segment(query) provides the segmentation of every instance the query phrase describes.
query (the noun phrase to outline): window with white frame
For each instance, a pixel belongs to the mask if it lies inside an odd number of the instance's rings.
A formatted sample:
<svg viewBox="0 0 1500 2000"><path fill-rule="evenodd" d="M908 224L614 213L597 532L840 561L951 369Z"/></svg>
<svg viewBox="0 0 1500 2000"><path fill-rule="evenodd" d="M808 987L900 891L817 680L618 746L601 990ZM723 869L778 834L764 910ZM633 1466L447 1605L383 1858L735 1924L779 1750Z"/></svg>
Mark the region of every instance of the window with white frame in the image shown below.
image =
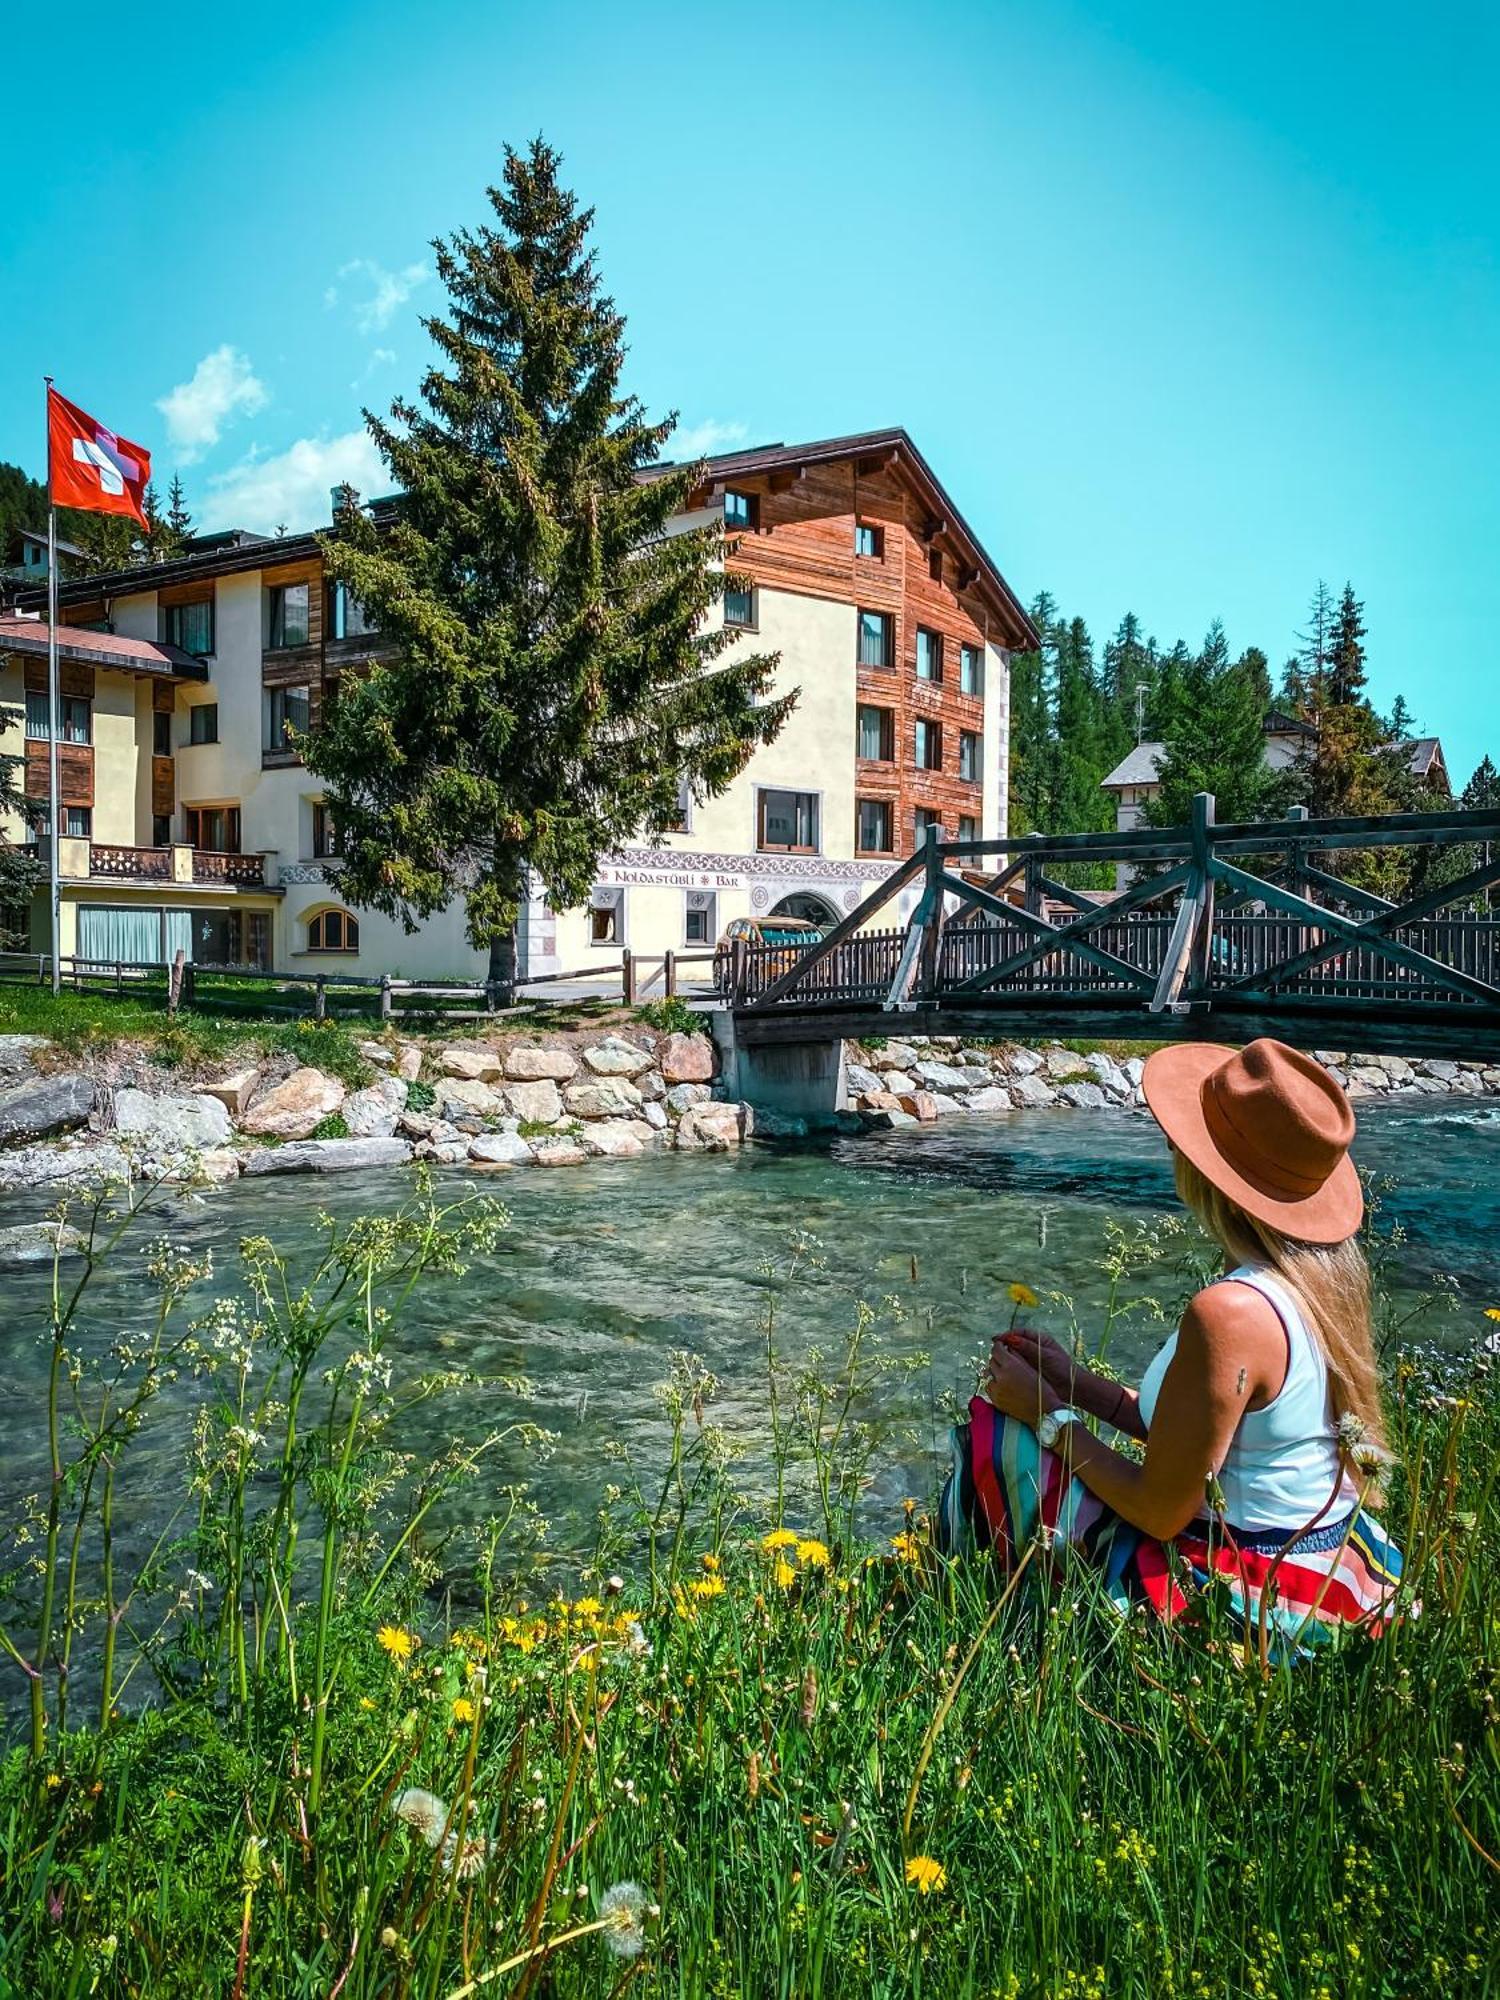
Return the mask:
<svg viewBox="0 0 1500 2000"><path fill-rule="evenodd" d="M756 623L756 599L753 587L726 587L723 602L723 616L725 626L740 629L753 629Z"/></svg>
<svg viewBox="0 0 1500 2000"><path fill-rule="evenodd" d="M625 941L625 891L618 887L598 886L592 891L590 901L590 936L592 944L600 946L622 946Z"/></svg>
<svg viewBox="0 0 1500 2000"><path fill-rule="evenodd" d="M982 756L982 739L978 733L970 731L959 731L959 776L963 781L978 782L981 776Z"/></svg>
<svg viewBox="0 0 1500 2000"><path fill-rule="evenodd" d="M717 938L716 893L709 891L689 890L684 892L685 899L684 920L684 940L686 945L703 947L713 945Z"/></svg>
<svg viewBox="0 0 1500 2000"><path fill-rule="evenodd" d="M984 672L983 651L979 646L963 644L960 651L960 693L970 696L982 697L984 693Z"/></svg>

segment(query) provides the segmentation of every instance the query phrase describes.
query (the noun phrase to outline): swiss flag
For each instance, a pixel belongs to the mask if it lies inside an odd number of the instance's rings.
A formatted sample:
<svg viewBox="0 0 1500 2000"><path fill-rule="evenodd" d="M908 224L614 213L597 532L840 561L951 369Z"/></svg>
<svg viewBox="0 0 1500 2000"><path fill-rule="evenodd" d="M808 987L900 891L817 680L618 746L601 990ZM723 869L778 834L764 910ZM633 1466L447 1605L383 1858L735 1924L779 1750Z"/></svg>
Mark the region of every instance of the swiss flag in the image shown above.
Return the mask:
<svg viewBox="0 0 1500 2000"><path fill-rule="evenodd" d="M48 386L49 474L50 497L53 505L130 517L147 526L143 500L150 473L150 455L142 448L113 433Z"/></svg>

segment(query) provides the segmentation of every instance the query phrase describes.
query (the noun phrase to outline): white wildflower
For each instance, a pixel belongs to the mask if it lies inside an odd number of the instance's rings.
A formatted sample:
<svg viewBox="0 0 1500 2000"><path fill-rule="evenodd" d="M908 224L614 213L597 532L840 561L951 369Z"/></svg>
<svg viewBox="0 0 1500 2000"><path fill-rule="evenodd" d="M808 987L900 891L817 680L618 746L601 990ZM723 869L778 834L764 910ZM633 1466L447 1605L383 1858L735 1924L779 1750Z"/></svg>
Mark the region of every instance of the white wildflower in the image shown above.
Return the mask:
<svg viewBox="0 0 1500 2000"><path fill-rule="evenodd" d="M1339 1417L1336 1429L1336 1440L1340 1454L1349 1457L1366 1438L1366 1426L1363 1418L1350 1409Z"/></svg>
<svg viewBox="0 0 1500 2000"><path fill-rule="evenodd" d="M644 1661L652 1656L653 1648L638 1620L630 1620L627 1626L622 1643L622 1650L632 1659Z"/></svg>
<svg viewBox="0 0 1500 2000"><path fill-rule="evenodd" d="M436 1848L444 1841L450 1810L439 1796L419 1788L408 1788L399 1793L392 1802L392 1809L401 1820L419 1834L429 1848Z"/></svg>
<svg viewBox="0 0 1500 2000"><path fill-rule="evenodd" d="M640 1955L645 1945L644 1923L647 1907L645 1892L634 1882L624 1881L611 1886L600 1899L599 1910L605 1925L602 1935L608 1950L621 1959L634 1959Z"/></svg>

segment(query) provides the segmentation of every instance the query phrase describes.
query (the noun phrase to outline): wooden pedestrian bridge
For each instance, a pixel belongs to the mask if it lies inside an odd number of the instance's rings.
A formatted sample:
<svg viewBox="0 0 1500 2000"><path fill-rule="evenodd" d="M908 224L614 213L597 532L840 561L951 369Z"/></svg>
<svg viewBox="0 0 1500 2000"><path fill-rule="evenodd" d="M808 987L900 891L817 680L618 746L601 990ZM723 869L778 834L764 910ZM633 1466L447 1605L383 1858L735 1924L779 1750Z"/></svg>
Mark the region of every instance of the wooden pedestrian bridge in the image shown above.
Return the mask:
<svg viewBox="0 0 1500 2000"><path fill-rule="evenodd" d="M1213 797L1199 794L1189 826L1090 834L947 841L931 826L922 848L816 945L738 944L721 948L714 975L735 1047L754 1070L779 1047L812 1055L816 1044L914 1033L985 1037L1194 1038L1241 1042L1266 1033L1300 1046L1500 1061L1500 919L1490 897L1500 879L1500 811L1423 813L1364 818L1307 818L1216 824ZM1397 902L1345 878L1360 856L1362 880L1381 880L1380 859L1394 861L1390 876L1418 885ZM1080 864L1109 864L1124 886L1105 894L1070 886ZM907 922L892 923L902 891L921 890Z"/></svg>

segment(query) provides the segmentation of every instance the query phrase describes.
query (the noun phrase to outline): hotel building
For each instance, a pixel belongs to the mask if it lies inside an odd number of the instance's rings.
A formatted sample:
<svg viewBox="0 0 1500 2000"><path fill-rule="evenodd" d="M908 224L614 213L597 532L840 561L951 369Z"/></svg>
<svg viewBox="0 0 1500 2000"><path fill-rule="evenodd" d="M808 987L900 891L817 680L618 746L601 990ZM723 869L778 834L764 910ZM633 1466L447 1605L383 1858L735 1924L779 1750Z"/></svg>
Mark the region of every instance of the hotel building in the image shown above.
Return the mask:
<svg viewBox="0 0 1500 2000"><path fill-rule="evenodd" d="M954 838L1002 833L1006 820L1009 653L1037 642L1024 610L905 432L895 430L792 447L778 445L709 459L682 528L723 519L743 586L727 593L720 614L745 648L779 654L775 693L796 689L799 701L782 731L718 798L685 801L678 829L606 857L586 906L553 912L538 889L524 910L518 943L523 974L616 968L622 954L709 949L734 917L795 915L829 923L849 911L918 843L933 818ZM62 953L109 961L168 958L181 946L196 962L420 978L483 977L488 958L466 943L461 902L408 933L394 920L345 906L337 890L337 831L284 731L314 726L327 690L378 652L381 641L326 573L314 534L273 539L235 532L200 538L176 561L60 584ZM26 790L47 798L46 626L24 615L0 615L0 705L24 712ZM46 891L31 911L31 949L48 947Z"/></svg>

